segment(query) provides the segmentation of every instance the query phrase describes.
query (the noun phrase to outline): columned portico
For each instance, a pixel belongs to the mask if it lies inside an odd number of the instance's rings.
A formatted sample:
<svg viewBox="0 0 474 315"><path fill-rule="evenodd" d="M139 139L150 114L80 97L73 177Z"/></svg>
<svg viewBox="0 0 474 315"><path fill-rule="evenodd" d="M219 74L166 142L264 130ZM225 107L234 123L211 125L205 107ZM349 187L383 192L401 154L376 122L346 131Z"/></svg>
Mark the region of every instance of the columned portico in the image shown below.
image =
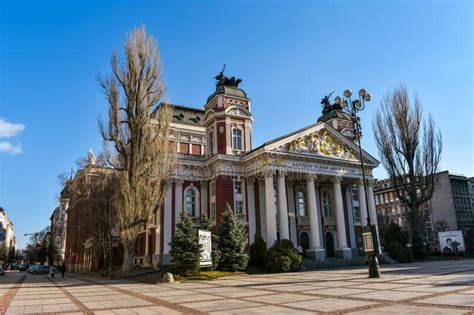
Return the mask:
<svg viewBox="0 0 474 315"><path fill-rule="evenodd" d="M274 207L274 189L273 174L269 172L265 174L265 210L266 228L267 248L270 248L277 239L277 235L275 218Z"/></svg>
<svg viewBox="0 0 474 315"><path fill-rule="evenodd" d="M285 172L279 172L278 179L277 189L278 199L278 205L280 225L280 239L290 239L289 231L288 218L288 213L287 200L285 180Z"/></svg>
<svg viewBox="0 0 474 315"><path fill-rule="evenodd" d="M338 251L340 251L340 255L344 258L351 258L352 254L351 250L347 245L347 239L345 219L344 215L343 198L341 188L341 184L342 178L337 176L333 178L334 197L336 210L337 225L338 245Z"/></svg>
<svg viewBox="0 0 474 315"><path fill-rule="evenodd" d="M325 254L324 250L321 245L320 233L321 225L319 218L318 211L319 213L318 205L316 201L315 180L315 176L309 175L306 180L308 205L310 226L310 238L311 242L310 245L309 256L314 258L318 260L325 258Z"/></svg>

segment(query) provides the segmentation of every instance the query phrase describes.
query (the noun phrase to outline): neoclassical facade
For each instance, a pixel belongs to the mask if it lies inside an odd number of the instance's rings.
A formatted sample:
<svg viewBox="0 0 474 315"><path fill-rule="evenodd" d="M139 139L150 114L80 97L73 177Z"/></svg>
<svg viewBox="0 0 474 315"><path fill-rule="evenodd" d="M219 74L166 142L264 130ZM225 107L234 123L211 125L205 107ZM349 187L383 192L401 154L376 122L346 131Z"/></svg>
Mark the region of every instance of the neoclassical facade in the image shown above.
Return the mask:
<svg viewBox="0 0 474 315"><path fill-rule="evenodd" d="M200 227L200 217L205 214L218 224L227 203L247 227L250 245L254 240L255 235L261 235L269 248L276 239L289 239L297 246L303 247L310 258L321 259L328 257L340 257L347 258L362 254L361 226L366 225L368 216L377 223L372 183L372 171L380 163L365 151L363 155L368 179L369 208L367 210L361 172L359 151L355 143L350 117L337 108L325 112L316 123L267 142L256 148L252 146L253 119L250 97L238 86L241 81L225 78L222 73L217 77L216 90L207 100L203 109L175 105L170 140L178 153L178 170L168 181L164 202L157 212L156 218L145 226L137 244L136 263L169 263L169 244L182 210L186 211L193 219L196 227Z"/></svg>

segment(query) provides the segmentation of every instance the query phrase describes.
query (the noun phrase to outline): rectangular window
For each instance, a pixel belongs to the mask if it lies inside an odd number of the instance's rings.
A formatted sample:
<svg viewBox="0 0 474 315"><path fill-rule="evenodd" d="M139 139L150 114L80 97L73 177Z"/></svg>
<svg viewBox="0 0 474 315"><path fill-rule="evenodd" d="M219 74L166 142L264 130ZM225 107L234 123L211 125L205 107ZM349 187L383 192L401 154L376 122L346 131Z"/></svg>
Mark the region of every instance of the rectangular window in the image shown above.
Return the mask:
<svg viewBox="0 0 474 315"><path fill-rule="evenodd" d="M211 155L213 154L214 146L214 134L213 130L211 130L208 135L209 140L208 141L208 154Z"/></svg>
<svg viewBox="0 0 474 315"><path fill-rule="evenodd" d="M211 203L210 219L215 222L216 220L216 205L215 203Z"/></svg>
<svg viewBox="0 0 474 315"><path fill-rule="evenodd" d="M234 128L232 131L233 137L232 145L234 150L242 150L242 130L238 128Z"/></svg>
<svg viewBox="0 0 474 315"><path fill-rule="evenodd" d="M238 215L242 215L243 213L243 202L241 201L236 201L235 206L235 213Z"/></svg>
<svg viewBox="0 0 474 315"><path fill-rule="evenodd" d="M238 181L235 181L234 184L234 190L235 194L242 194L242 182Z"/></svg>
<svg viewBox="0 0 474 315"><path fill-rule="evenodd" d="M213 196L215 195L216 189L215 182L211 182L210 185L210 195Z"/></svg>

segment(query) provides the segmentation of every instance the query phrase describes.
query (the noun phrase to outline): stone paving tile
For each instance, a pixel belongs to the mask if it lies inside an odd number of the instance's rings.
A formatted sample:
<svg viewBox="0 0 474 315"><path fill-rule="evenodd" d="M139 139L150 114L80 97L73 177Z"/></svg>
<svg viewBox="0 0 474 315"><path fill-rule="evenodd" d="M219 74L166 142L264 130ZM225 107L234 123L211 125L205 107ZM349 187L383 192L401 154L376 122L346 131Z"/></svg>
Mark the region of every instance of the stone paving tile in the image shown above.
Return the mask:
<svg viewBox="0 0 474 315"><path fill-rule="evenodd" d="M422 292L439 293L452 291L460 289L468 288L470 286L450 286L444 285L440 286L436 285L416 285L418 286L413 286L401 288L393 289L396 291L403 291Z"/></svg>
<svg viewBox="0 0 474 315"><path fill-rule="evenodd" d="M419 297L431 295L431 293L425 292L398 291L382 290L375 291L350 295L350 297L381 300L392 301L396 301Z"/></svg>
<svg viewBox="0 0 474 315"><path fill-rule="evenodd" d="M238 298L251 296L255 296L269 294L274 294L274 292L261 290L241 289L233 291L224 291L219 293L215 293L215 294L223 297L234 298Z"/></svg>
<svg viewBox="0 0 474 315"><path fill-rule="evenodd" d="M224 297L221 297L207 294L193 293L195 294L191 294L178 296L173 295L164 297L160 297L160 299L170 302L175 303L196 302L200 301L215 300L224 299Z"/></svg>
<svg viewBox="0 0 474 315"><path fill-rule="evenodd" d="M327 298L322 299L318 299L305 301L295 302L283 304L285 306L290 306L314 311L323 312L335 312L353 308L358 307L372 305L377 304L373 302L359 301L343 299Z"/></svg>
<svg viewBox="0 0 474 315"><path fill-rule="evenodd" d="M302 292L311 290L315 290L315 286L308 285L302 284L287 284L283 285L269 285L251 286L248 288L260 289L265 290L265 289L278 291L287 292Z"/></svg>
<svg viewBox="0 0 474 315"><path fill-rule="evenodd" d="M246 308L253 308L263 306L264 304L248 301L229 299L224 299L226 300L212 301L199 302L189 303L183 304L184 306L201 311L206 312L218 311L235 310Z"/></svg>
<svg viewBox="0 0 474 315"><path fill-rule="evenodd" d="M231 310L216 312L212 312L209 314L218 315L223 315L240 314L244 315L249 314L249 315L256 314L292 314L296 313L304 315L314 314L312 311L299 311L301 310L296 311L292 309L279 306L263 306L261 307L255 307L239 309L235 310Z"/></svg>
<svg viewBox="0 0 474 315"><path fill-rule="evenodd" d="M332 296L341 296L355 294L363 293L374 292L374 290L363 289L357 288L353 288L347 287L349 288L325 288L308 291L303 292L309 294L320 294Z"/></svg>
<svg viewBox="0 0 474 315"><path fill-rule="evenodd" d="M150 292L142 292L142 294L147 296L159 298L171 296L180 296L193 294L193 291L183 290L170 290L162 292L155 292L152 287L150 290Z"/></svg>
<svg viewBox="0 0 474 315"><path fill-rule="evenodd" d="M352 286L351 285L352 288L371 289L376 290L380 289L381 290L393 289L402 288L408 288L414 285L405 284L393 283L365 283L367 284L363 284Z"/></svg>
<svg viewBox="0 0 474 315"><path fill-rule="evenodd" d="M142 314L146 315L151 314L163 314L170 315L181 314L180 312L163 307L159 306L154 306L150 307L142 307L131 309L117 309L112 311L108 310L100 311L94 311L95 314L102 315L117 314L121 315L132 314Z"/></svg>
<svg viewBox="0 0 474 315"><path fill-rule="evenodd" d="M313 299L317 299L317 297L314 298L307 296L297 294L287 293L278 293L276 294L266 295L262 296L246 297L245 300L273 304L280 304L292 302L296 301L300 301Z"/></svg>
<svg viewBox="0 0 474 315"><path fill-rule="evenodd" d="M474 309L474 298L470 298L470 296L469 295L457 294L446 294L448 295L439 296L425 299L421 299L416 301L417 303L430 304L450 305L459 306L466 306L473 307Z"/></svg>
<svg viewBox="0 0 474 315"><path fill-rule="evenodd" d="M356 312L352 312L349 314L372 315L381 315L379 314L390 315L400 314L409 315L421 315L419 314L428 315L452 315L463 314L467 313L464 310L448 309L428 307L417 306L407 305L391 305L378 308L370 309Z"/></svg>

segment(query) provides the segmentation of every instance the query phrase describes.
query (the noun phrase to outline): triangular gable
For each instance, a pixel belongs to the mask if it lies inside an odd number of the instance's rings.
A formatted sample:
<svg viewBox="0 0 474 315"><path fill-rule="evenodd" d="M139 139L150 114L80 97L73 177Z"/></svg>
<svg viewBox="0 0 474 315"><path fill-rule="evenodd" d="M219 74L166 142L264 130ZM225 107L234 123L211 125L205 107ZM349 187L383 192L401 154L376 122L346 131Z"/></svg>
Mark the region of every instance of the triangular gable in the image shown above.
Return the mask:
<svg viewBox="0 0 474 315"><path fill-rule="evenodd" d="M284 137L279 138L275 141L267 142L264 146L264 151L275 151L313 156L318 157L332 158L355 162L359 161L359 150L358 146L335 129L326 123L319 123L290 134ZM364 161L377 166L379 161L363 150Z"/></svg>

